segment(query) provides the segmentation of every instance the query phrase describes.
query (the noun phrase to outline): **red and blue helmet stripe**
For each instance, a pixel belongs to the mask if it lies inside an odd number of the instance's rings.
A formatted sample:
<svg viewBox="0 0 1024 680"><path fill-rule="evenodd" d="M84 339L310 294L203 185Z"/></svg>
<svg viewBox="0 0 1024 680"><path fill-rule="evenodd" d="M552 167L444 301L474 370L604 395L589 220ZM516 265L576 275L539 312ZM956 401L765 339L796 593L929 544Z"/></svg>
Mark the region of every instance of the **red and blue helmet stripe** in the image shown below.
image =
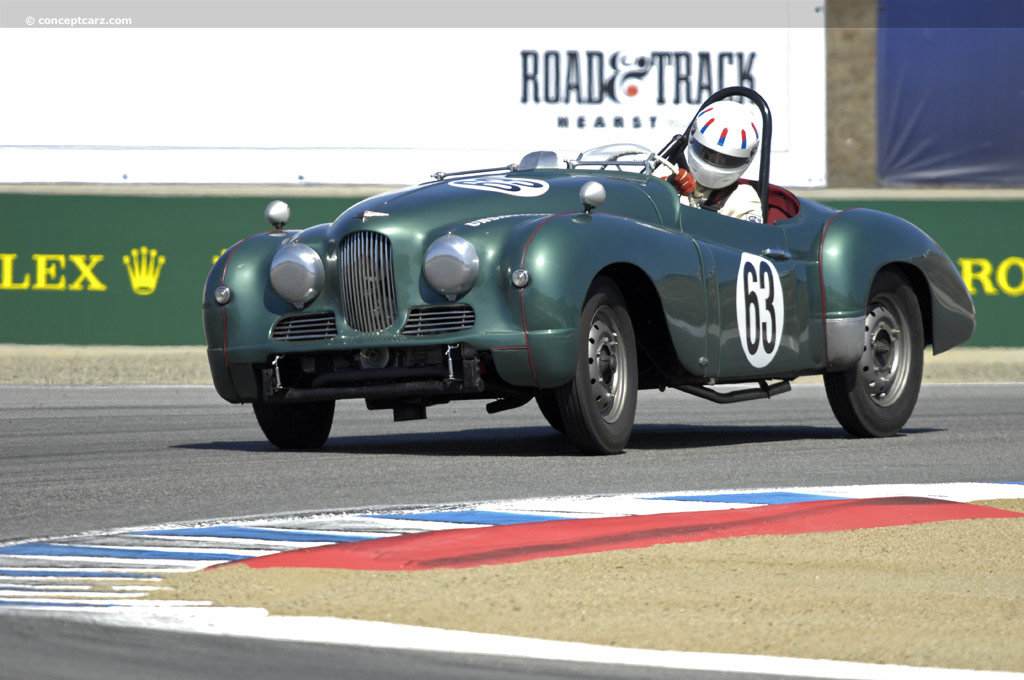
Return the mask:
<svg viewBox="0 0 1024 680"><path fill-rule="evenodd" d="M751 131L748 133L745 125L739 128L740 139L739 148L745 150L752 147L756 147L759 141L760 133L755 123L751 120L750 125ZM702 134L707 133L709 129L716 121L716 117L706 115L711 113L714 107L709 107L700 111L697 115L698 120L695 125L695 129ZM723 127L716 142L717 146L725 147L729 136L730 128ZM730 122L727 120L723 120L722 123Z"/></svg>

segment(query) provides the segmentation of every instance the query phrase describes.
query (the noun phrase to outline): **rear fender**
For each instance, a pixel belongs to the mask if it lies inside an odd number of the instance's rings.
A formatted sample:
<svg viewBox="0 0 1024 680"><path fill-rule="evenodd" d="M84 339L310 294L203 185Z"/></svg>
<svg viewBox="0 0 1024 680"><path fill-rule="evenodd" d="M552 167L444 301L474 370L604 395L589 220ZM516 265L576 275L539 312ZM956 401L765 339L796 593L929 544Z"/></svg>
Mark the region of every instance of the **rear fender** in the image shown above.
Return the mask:
<svg viewBox="0 0 1024 680"><path fill-rule="evenodd" d="M937 243L913 224L896 216L870 209L853 209L837 213L826 226L821 249L821 275L830 370L841 370L855 364L863 351L863 325L871 286L878 272L889 266L903 271L915 289L925 322L926 342L932 345L935 355L968 341L976 328L973 302L954 264Z"/></svg>

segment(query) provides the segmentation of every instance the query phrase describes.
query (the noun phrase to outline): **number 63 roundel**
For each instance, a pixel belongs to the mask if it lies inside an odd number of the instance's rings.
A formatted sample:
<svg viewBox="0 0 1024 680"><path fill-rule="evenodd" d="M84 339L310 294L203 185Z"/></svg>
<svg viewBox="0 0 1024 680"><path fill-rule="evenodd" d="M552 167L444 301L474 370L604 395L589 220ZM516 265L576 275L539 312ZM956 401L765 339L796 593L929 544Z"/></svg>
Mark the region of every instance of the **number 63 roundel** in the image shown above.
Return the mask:
<svg viewBox="0 0 1024 680"><path fill-rule="evenodd" d="M776 355L780 343L784 320L783 292L779 275L774 265L768 260L749 253L743 253L740 261L736 294L736 312L740 338L744 353L752 366L762 368L768 365Z"/></svg>

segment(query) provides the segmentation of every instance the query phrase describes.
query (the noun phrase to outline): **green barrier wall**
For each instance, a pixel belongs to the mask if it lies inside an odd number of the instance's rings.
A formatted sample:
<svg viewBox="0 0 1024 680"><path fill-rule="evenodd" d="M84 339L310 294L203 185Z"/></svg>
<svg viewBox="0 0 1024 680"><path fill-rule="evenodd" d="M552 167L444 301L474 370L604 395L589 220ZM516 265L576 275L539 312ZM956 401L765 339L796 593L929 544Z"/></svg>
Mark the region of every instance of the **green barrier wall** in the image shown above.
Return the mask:
<svg viewBox="0 0 1024 680"><path fill-rule="evenodd" d="M251 234L268 229L262 215L267 202L277 197L288 201L293 213L289 226L302 227L330 221L359 199L277 195L245 197L173 197L0 194L3 239L0 243L0 343L71 344L194 345L204 344L200 308L202 287L211 264L224 248ZM931 234L957 264L975 299L979 327L970 344L977 346L1024 346L1024 201L833 200L827 202L837 208L871 207L902 216Z"/></svg>
<svg viewBox="0 0 1024 680"><path fill-rule="evenodd" d="M201 319L201 295L207 272L222 250L251 234L270 229L262 217L266 204L275 197L287 200L293 211L290 226L308 226L332 220L358 199L291 197L284 195L239 198L201 197L84 196L1 194L0 203L3 239L0 243L0 343L172 345L201 345L205 343Z"/></svg>

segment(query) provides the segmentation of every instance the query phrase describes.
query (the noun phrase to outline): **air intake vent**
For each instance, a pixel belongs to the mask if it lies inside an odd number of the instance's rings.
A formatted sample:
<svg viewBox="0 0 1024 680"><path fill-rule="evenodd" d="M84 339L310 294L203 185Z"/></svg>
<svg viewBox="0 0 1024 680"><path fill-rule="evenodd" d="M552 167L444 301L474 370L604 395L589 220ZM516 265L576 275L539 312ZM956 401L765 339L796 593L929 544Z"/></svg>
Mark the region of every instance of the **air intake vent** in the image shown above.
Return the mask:
<svg viewBox="0 0 1024 680"><path fill-rule="evenodd" d="M448 305L444 306L418 307L410 310L408 319L401 332L403 335L421 336L456 332L472 328L475 322L475 314L473 309L467 305Z"/></svg>
<svg viewBox="0 0 1024 680"><path fill-rule="evenodd" d="M352 234L343 241L339 254L339 265L347 322L353 329L366 332L375 332L389 328L395 321L397 314L391 244L387 237L379 233L362 231Z"/></svg>
<svg viewBox="0 0 1024 680"><path fill-rule="evenodd" d="M275 326L272 332L272 339L288 341L304 341L330 339L337 335L335 318L333 312L308 315L287 317L280 320Z"/></svg>

